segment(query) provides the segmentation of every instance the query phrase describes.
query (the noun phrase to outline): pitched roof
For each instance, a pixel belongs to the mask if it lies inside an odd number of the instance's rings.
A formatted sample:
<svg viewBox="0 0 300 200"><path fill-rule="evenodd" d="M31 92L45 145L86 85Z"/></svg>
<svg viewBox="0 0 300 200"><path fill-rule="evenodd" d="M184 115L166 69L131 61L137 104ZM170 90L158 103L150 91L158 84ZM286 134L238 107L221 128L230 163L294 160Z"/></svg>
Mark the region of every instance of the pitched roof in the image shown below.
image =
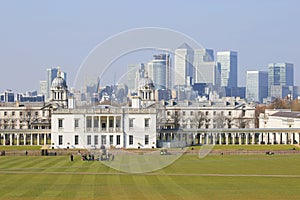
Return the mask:
<svg viewBox="0 0 300 200"><path fill-rule="evenodd" d="M300 118L300 112L277 112L271 115L272 116L280 117L295 118Z"/></svg>

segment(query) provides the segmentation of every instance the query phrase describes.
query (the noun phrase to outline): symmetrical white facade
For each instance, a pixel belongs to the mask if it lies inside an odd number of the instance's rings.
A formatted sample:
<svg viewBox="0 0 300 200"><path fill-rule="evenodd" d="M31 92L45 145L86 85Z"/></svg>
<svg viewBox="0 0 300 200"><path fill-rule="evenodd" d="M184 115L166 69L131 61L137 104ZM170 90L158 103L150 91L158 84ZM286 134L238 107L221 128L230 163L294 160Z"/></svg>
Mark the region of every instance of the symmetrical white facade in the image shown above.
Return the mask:
<svg viewBox="0 0 300 200"><path fill-rule="evenodd" d="M100 107L96 107L88 109L61 109L54 112L52 116L52 148L85 148L90 149L97 148L97 149L105 147L106 148L156 148L156 114L155 109L148 108L140 109L132 108Z"/></svg>

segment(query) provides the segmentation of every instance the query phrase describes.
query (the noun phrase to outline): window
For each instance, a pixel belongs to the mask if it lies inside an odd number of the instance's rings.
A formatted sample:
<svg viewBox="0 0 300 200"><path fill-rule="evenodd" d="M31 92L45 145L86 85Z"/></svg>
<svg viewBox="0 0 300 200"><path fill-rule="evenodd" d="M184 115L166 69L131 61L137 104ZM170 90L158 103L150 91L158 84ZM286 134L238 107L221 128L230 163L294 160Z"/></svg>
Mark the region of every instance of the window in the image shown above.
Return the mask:
<svg viewBox="0 0 300 200"><path fill-rule="evenodd" d="M110 119L109 122L109 127L112 128L113 128L114 122L113 124L113 119Z"/></svg>
<svg viewBox="0 0 300 200"><path fill-rule="evenodd" d="M133 145L133 135L129 135L129 145Z"/></svg>
<svg viewBox="0 0 300 200"><path fill-rule="evenodd" d="M129 128L133 128L133 120L135 119L130 118L129 121Z"/></svg>
<svg viewBox="0 0 300 200"><path fill-rule="evenodd" d="M74 122L74 128L79 128L79 119L75 119Z"/></svg>
<svg viewBox="0 0 300 200"><path fill-rule="evenodd" d="M145 118L144 121L145 128L147 128L151 125L149 125L150 119L149 118Z"/></svg>
<svg viewBox="0 0 300 200"><path fill-rule="evenodd" d="M63 119L58 119L58 127L59 129L63 128Z"/></svg>
<svg viewBox="0 0 300 200"><path fill-rule="evenodd" d="M216 115L216 111L213 111L213 115Z"/></svg>
<svg viewBox="0 0 300 200"><path fill-rule="evenodd" d="M94 117L94 128L99 128L99 117L95 116L97 117Z"/></svg>
<svg viewBox="0 0 300 200"><path fill-rule="evenodd" d="M190 115L193 116L193 111L190 111Z"/></svg>
<svg viewBox="0 0 300 200"><path fill-rule="evenodd" d="M18 115L22 116L23 114L23 112L19 112L21 113Z"/></svg>
<svg viewBox="0 0 300 200"><path fill-rule="evenodd" d="M77 135L75 135L75 139L74 144L77 145L79 144L79 136Z"/></svg>
<svg viewBox="0 0 300 200"><path fill-rule="evenodd" d="M87 145L91 145L91 135L87 135Z"/></svg>
<svg viewBox="0 0 300 200"><path fill-rule="evenodd" d="M92 128L92 117L87 117L86 120L86 127L88 128Z"/></svg>
<svg viewBox="0 0 300 200"><path fill-rule="evenodd" d="M224 111L221 111L221 115L223 116L224 115Z"/></svg>
<svg viewBox="0 0 300 200"><path fill-rule="evenodd" d="M101 145L106 145L106 135L102 135L101 138Z"/></svg>
<svg viewBox="0 0 300 200"><path fill-rule="evenodd" d="M186 113L185 112L184 110L182 113L184 117Z"/></svg>
<svg viewBox="0 0 300 200"><path fill-rule="evenodd" d="M120 145L120 135L117 135L117 139L116 144L119 145Z"/></svg>
<svg viewBox="0 0 300 200"><path fill-rule="evenodd" d="M94 145L98 145L98 135L94 135Z"/></svg>
<svg viewBox="0 0 300 200"><path fill-rule="evenodd" d="M35 116L38 116L38 112L35 112Z"/></svg>
<svg viewBox="0 0 300 200"><path fill-rule="evenodd" d="M61 135L59 135L59 145L63 145L63 136Z"/></svg>
<svg viewBox="0 0 300 200"><path fill-rule="evenodd" d="M116 119L116 127L119 128L120 128L120 119Z"/></svg>
<svg viewBox="0 0 300 200"><path fill-rule="evenodd" d="M145 145L148 145L149 143L149 135L145 135Z"/></svg>
<svg viewBox="0 0 300 200"><path fill-rule="evenodd" d="M232 114L231 110L230 112L229 110L228 115L231 116Z"/></svg>
<svg viewBox="0 0 300 200"><path fill-rule="evenodd" d="M113 135L110 135L109 138L110 145L113 145Z"/></svg>
<svg viewBox="0 0 300 200"><path fill-rule="evenodd" d="M13 110L12 115L13 116L15 116L15 112Z"/></svg>
<svg viewBox="0 0 300 200"><path fill-rule="evenodd" d="M167 111L167 116L170 116L171 115L170 111Z"/></svg>
<svg viewBox="0 0 300 200"><path fill-rule="evenodd" d="M4 115L5 116L7 116L7 112L5 110Z"/></svg>
<svg viewBox="0 0 300 200"><path fill-rule="evenodd" d="M208 110L207 112L206 110L205 115L208 116L209 114Z"/></svg>

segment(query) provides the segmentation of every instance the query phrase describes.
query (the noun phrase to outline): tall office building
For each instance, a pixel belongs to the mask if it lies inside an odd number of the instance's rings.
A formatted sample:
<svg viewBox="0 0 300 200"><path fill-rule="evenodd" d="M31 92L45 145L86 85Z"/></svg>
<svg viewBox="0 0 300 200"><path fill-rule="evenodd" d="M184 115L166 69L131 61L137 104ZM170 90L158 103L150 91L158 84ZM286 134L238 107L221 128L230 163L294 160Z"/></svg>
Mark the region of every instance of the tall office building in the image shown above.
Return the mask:
<svg viewBox="0 0 300 200"><path fill-rule="evenodd" d="M127 66L127 86L130 93L134 92L138 92L137 91L139 84L139 80L145 76L145 67L143 63L139 64L131 64Z"/></svg>
<svg viewBox="0 0 300 200"><path fill-rule="evenodd" d="M195 49L194 52L193 68L194 70L193 75L194 75L193 79L193 83L202 83L221 86L220 85L220 64L215 62L214 61L214 53L212 49L206 49L202 48L204 49Z"/></svg>
<svg viewBox="0 0 300 200"><path fill-rule="evenodd" d="M175 50L174 74L174 86L183 86L190 85L193 77L193 59L194 53L193 49L187 44L185 43L183 44Z"/></svg>
<svg viewBox="0 0 300 200"><path fill-rule="evenodd" d="M48 85L47 87L47 81L43 80L45 81L40 81L39 87L40 85L39 90L39 94L41 94L45 96L47 96L47 89Z"/></svg>
<svg viewBox="0 0 300 200"><path fill-rule="evenodd" d="M270 63L268 66L268 93L270 97L278 97L282 98L282 97L286 96L286 92L281 92L282 94L277 93L284 90L279 89L281 87L287 88L289 86L294 86L294 68L293 64L289 63Z"/></svg>
<svg viewBox="0 0 300 200"><path fill-rule="evenodd" d="M263 102L263 98L266 98L268 95L268 72L266 71L247 71L246 84L246 97L247 101L250 101Z"/></svg>
<svg viewBox="0 0 300 200"><path fill-rule="evenodd" d="M220 63L215 62L211 61L213 62L205 62L199 63L193 67L195 67L195 74L194 83L203 83L216 86L220 86Z"/></svg>
<svg viewBox="0 0 300 200"><path fill-rule="evenodd" d="M237 86L237 69L238 65L237 63L238 61L237 56L237 52L231 51L221 51L217 52L217 62L219 62L221 66L221 87L234 88L238 87Z"/></svg>
<svg viewBox="0 0 300 200"><path fill-rule="evenodd" d="M149 78L151 78L154 84L156 90L157 89L171 89L171 81L170 62L170 57L168 53L164 54L154 55L154 60L148 62L147 66L147 70Z"/></svg>

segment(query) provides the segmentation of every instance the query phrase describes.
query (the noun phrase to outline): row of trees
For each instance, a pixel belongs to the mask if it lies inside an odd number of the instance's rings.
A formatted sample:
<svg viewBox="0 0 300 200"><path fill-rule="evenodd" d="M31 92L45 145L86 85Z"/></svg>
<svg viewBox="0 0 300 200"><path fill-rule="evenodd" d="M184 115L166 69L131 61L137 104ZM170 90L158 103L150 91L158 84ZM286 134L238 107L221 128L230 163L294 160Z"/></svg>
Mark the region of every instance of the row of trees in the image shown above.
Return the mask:
<svg viewBox="0 0 300 200"><path fill-rule="evenodd" d="M195 111L192 116L187 117L183 117L182 112L178 112L181 110L176 110L168 115L166 114L166 110L164 109L160 109L158 110L157 119L157 127L160 128L164 128L164 127L177 129L184 126L189 125L193 128L198 129L204 128L208 128L211 123L213 123L215 128L221 129L222 128L232 128L230 127L246 128L249 124L251 119L244 118L242 114L234 119L232 116L226 116L219 113L214 116L211 118L208 116L202 111Z"/></svg>

